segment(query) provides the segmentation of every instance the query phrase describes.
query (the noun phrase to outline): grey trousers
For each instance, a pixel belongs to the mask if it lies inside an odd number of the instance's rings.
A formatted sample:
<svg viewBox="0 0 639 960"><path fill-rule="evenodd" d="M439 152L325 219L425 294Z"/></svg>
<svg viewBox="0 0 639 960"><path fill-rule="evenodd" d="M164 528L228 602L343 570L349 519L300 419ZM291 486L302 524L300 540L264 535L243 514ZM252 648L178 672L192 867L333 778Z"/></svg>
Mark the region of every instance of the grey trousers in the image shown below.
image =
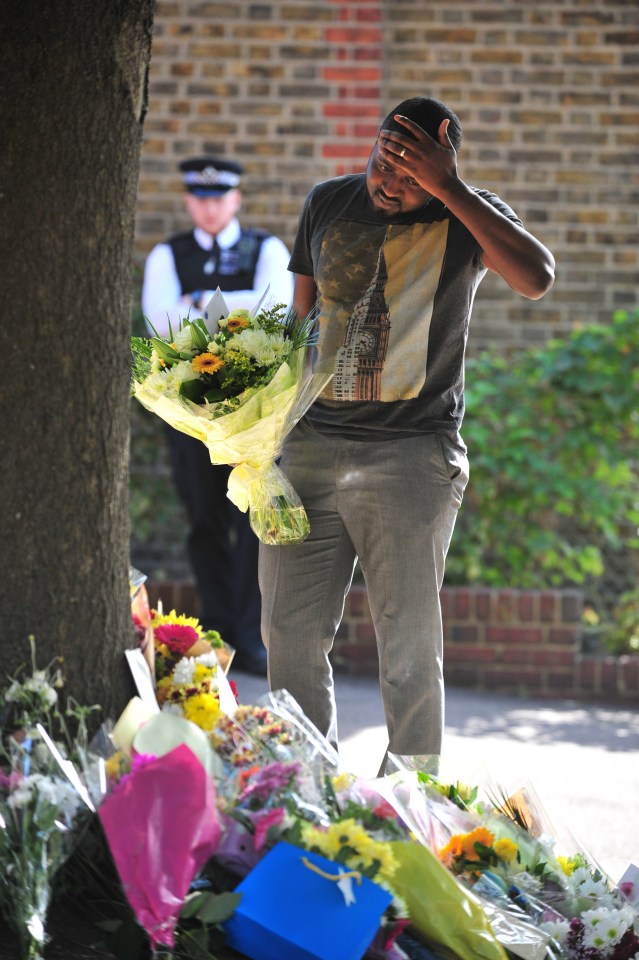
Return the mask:
<svg viewBox="0 0 639 960"><path fill-rule="evenodd" d="M388 752L399 755L437 755L441 752L444 712L442 624L439 594L443 579L445 560L468 476L466 449L460 437L444 433L376 442L344 440L323 436L301 421L288 438L280 465L305 505L312 531L306 541L295 546L260 546L259 574L262 597L262 636L268 651L269 688L288 690L322 734L337 746L337 722L330 654L358 558L365 579L378 650L381 694L388 732Z"/></svg>

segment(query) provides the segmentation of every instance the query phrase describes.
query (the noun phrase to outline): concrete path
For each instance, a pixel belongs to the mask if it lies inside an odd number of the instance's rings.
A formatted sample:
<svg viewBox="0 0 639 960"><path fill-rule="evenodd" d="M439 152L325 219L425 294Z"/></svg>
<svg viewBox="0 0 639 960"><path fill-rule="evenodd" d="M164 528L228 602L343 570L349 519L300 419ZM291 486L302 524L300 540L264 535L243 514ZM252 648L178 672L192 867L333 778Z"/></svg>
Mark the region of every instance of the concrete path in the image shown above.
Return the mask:
<svg viewBox="0 0 639 960"><path fill-rule="evenodd" d="M631 861L639 867L639 710L566 701L535 700L449 688L447 692L446 721L441 772L442 778L482 784L490 777L510 790L531 782L559 838L571 832L579 845L616 883ZM343 769L372 779L377 773L386 745L386 734L377 680L336 675L336 689L340 735L340 753ZM253 703L267 690L266 680L231 671L229 676L237 682L241 703Z"/></svg>

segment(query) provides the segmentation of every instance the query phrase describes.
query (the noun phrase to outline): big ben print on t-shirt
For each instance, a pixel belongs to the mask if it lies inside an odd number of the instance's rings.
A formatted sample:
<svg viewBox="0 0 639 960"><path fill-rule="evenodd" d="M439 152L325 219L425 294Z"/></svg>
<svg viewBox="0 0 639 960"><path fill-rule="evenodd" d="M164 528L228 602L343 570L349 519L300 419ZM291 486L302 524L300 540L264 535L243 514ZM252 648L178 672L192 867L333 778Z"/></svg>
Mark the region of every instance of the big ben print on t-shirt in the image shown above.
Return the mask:
<svg viewBox="0 0 639 960"><path fill-rule="evenodd" d="M445 256L448 221L371 228L371 225L334 220L325 232L320 257L319 285L320 329L319 357L335 356L334 377L325 394L326 399L395 401L411 399L419 394L428 375L427 365L429 334L435 296Z"/></svg>

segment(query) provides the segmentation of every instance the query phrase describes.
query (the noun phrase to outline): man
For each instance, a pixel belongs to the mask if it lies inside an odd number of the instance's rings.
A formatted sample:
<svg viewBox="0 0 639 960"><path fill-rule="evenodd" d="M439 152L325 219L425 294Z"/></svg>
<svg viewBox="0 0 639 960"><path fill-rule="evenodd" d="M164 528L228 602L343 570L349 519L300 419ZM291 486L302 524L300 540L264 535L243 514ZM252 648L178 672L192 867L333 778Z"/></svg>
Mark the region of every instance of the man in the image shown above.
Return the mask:
<svg viewBox="0 0 639 960"><path fill-rule="evenodd" d="M462 126L453 111L436 99L417 97L402 102L384 121L364 174L344 176L317 185L306 198L289 267L295 274L295 307L304 315L317 300L319 311L319 359L333 358L333 382L288 438L281 464L305 505L311 525L310 538L296 547L260 547L263 636L268 649L270 686L287 688L325 736L338 742L330 652L358 558L365 579L378 648L381 691L389 738L388 750L413 768L434 767L441 748L444 715L442 626L439 597L447 551L468 476L466 449L459 433L463 415L464 354L474 293L487 268L499 274L515 292L535 300L552 286L555 262L549 251L524 229L516 214L495 195L466 185L456 170Z"/></svg>
<svg viewBox="0 0 639 960"><path fill-rule="evenodd" d="M198 316L219 285L229 309L253 309L268 287L268 302L291 304L293 292L292 276L288 271L289 252L281 240L263 231L241 228L238 217L242 199L239 182L244 169L236 162L206 156L188 159L180 164L184 186L184 203L194 229L176 235L155 247L146 260L141 304L149 326L166 336L170 325L177 330L180 318ZM211 464L205 445L167 426L167 434L176 488L185 506L190 527L186 545L200 596L200 620L205 629L215 629L237 650L233 665L238 669L257 674L266 674L266 653L260 637L260 598L257 577L258 541L249 524L248 514L241 513L226 496L230 467Z"/></svg>

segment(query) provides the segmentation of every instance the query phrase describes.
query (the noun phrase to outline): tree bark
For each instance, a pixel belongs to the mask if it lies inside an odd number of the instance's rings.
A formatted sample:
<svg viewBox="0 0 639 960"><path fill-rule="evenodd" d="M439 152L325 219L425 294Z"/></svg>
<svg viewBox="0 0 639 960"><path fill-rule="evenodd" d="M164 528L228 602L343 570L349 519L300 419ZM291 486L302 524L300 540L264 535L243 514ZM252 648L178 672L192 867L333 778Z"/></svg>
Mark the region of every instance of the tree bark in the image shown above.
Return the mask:
<svg viewBox="0 0 639 960"><path fill-rule="evenodd" d="M128 502L129 350L134 212L151 43L153 0L3 0L0 21L0 122L3 133L1 189L0 254L3 276L0 345L0 683L29 657L28 635L35 635L39 665L58 655L64 656L65 690L83 704L100 703L103 717L116 719L131 690L123 649L133 645L128 582L129 550Z"/></svg>

